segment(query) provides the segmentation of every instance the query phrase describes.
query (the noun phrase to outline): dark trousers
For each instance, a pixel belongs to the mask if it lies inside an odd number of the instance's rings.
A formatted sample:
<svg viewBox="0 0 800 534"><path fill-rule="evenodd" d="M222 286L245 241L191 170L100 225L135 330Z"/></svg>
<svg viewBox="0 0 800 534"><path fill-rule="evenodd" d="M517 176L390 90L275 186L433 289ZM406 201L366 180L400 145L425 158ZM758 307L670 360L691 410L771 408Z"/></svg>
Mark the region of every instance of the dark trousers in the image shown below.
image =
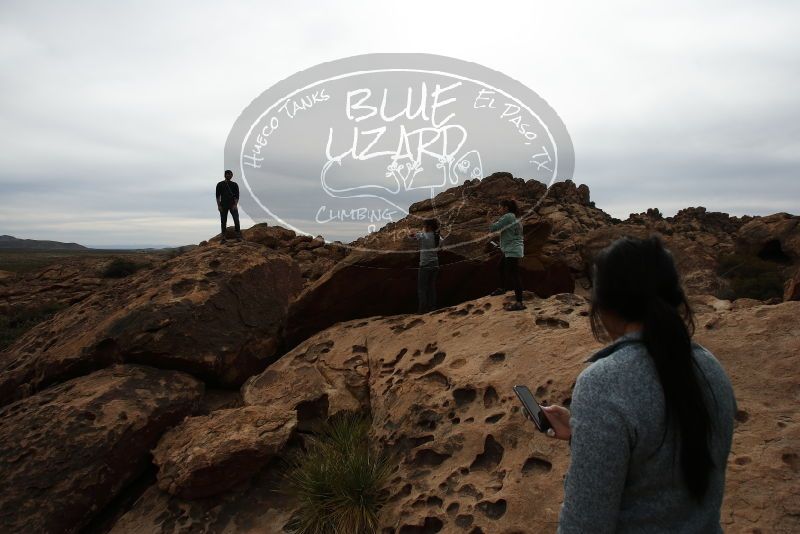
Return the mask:
<svg viewBox="0 0 800 534"><path fill-rule="evenodd" d="M436 280L439 271L439 267L424 267L420 266L418 272L418 309L419 313L425 313L434 310L436 305Z"/></svg>
<svg viewBox="0 0 800 534"><path fill-rule="evenodd" d="M519 272L519 262L520 258L514 257L507 257L503 256L500 263L501 276L503 289L507 290L514 289L517 302L522 302L522 284Z"/></svg>
<svg viewBox="0 0 800 534"><path fill-rule="evenodd" d="M226 234L228 210L231 214L235 225L235 230L238 236L240 233L240 226L238 210L236 207L223 207L219 208L221 224L221 234L224 240Z"/></svg>

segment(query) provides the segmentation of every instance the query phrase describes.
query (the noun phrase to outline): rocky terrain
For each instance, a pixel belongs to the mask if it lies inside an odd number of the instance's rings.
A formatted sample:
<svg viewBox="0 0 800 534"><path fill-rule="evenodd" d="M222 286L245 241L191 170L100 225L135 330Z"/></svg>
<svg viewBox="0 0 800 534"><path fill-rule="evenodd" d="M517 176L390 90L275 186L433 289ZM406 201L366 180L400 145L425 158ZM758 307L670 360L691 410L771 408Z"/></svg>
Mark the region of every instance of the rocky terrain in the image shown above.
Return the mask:
<svg viewBox="0 0 800 534"><path fill-rule="evenodd" d="M524 216L525 256L520 265L524 286L543 296L575 291L586 295L592 255L623 235L640 237L658 233L675 255L688 292L729 299L741 296L721 268L725 257L761 263L756 268L769 271L775 299L790 291L787 282L800 268L800 217L780 213L767 217L732 217L723 213L707 212L705 208L688 208L667 219L654 209L641 214L633 214L625 221L615 220L590 201L589 187L568 182L555 184L548 190L535 180L526 181L506 173L496 173L481 180L472 180L410 207L410 215L352 243L353 251L307 288L290 311L299 317L291 321L286 335L292 345L323 328L354 318L414 311L415 295L405 289L415 280L416 244L405 237L411 231L418 231L425 219L435 217L441 221L444 251L440 253L441 268L439 294L440 304L452 305L486 294L496 287L500 253L489 244L488 226L498 217L497 202L503 198L515 198ZM371 298L377 284L382 288L382 299Z"/></svg>
<svg viewBox="0 0 800 534"><path fill-rule="evenodd" d="M261 369L276 356L289 300L300 290L301 280L298 266L286 255L262 251L258 245L243 244L236 248L204 247L162 263L155 268L138 272L121 283L94 294L27 332L4 353L0 365L0 404L24 397L44 387L114 363L133 362L190 372L215 385L236 386Z"/></svg>
<svg viewBox="0 0 800 534"><path fill-rule="evenodd" d="M115 285L120 281L120 277L112 276L112 266L115 261L123 261L134 268L145 268L157 265L170 257L168 253L154 252L127 252L123 255L108 253L81 252L67 255L43 253L37 251L27 257L33 260L34 266L40 262L44 264L37 268L29 269L26 264L21 272L7 271L0 271L0 314L6 315L13 314L21 315L34 314L41 309L59 310L77 303L103 289ZM12 253L18 257L24 257L26 252L16 251Z"/></svg>
<svg viewBox="0 0 800 534"><path fill-rule="evenodd" d="M0 521L7 532L56 532L80 528L145 470L150 461L150 449L156 445L161 434L195 410L203 393L203 384L186 374L159 370L149 367L120 365L111 367L58 385L6 407L1 411L0 438L0 463L3 473L3 494L0 500Z"/></svg>
<svg viewBox="0 0 800 534"><path fill-rule="evenodd" d="M541 184L498 173L412 206L411 215L347 246L262 224L244 231L245 242L210 240L173 257L161 256L131 275L109 281L77 263L50 266L34 273L0 277L3 314L51 299L61 310L15 339L0 355L0 522L3 532L282 532L297 504L279 490L283 461L325 417L347 410L370 414L374 439L392 453L397 465L380 519L384 533L446 532L507 533L554 531L570 452L566 444L544 438L521 416L510 386L523 382L546 402L569 404L572 386L588 355L599 346L589 333L586 299L592 255L619 236L659 234L672 249L698 313L697 339L715 352L733 379L739 410L722 521L729 532L791 532L800 529L797 402L800 397L797 356L800 351L800 217L785 214L739 218L691 207L667 219L655 209L617 221L592 204L587 187L567 182L546 190ZM522 263L529 309L519 313L504 310L504 297L483 297L496 286L498 257L486 232L499 198L516 198L525 212L526 256ZM413 315L416 253L405 235L430 215L441 218L445 239L439 295L443 308L426 315ZM750 293L769 296L758 300L743 297Z"/></svg>
<svg viewBox="0 0 800 534"><path fill-rule="evenodd" d="M554 532L561 499L563 478L569 461L568 445L540 435L522 415L510 387L526 383L544 402L569 404L573 383L587 356L600 346L590 336L585 299L568 293L542 300L531 297L524 313L505 312L502 297L487 297L425 315L405 315L344 322L320 333L300 345L242 387L243 407L224 411L224 417L236 426L252 408L296 416L300 429L316 419L344 410L371 410L375 436L395 453L399 466L391 482L391 500L382 513L384 532ZM796 419L798 338L796 332L800 302L766 305L753 301L732 303L705 296L694 301L698 314L698 340L714 352L731 375L739 405L722 522L727 532L792 532L800 528L798 461L800 430ZM207 489L204 483L191 484L189 475L176 485L168 470L117 523L112 532L279 532L292 513L292 504L279 494L270 494L279 466L254 449L245 462L239 457L236 479L253 478L231 490L226 484L218 494L201 501L181 498L181 493ZM215 434L207 417L188 418L175 432L201 449L204 459L226 465L242 451L237 433ZM158 463L163 450L173 447L169 433L155 452ZM188 462L182 467L187 471L203 469ZM213 444L205 444L210 431Z"/></svg>

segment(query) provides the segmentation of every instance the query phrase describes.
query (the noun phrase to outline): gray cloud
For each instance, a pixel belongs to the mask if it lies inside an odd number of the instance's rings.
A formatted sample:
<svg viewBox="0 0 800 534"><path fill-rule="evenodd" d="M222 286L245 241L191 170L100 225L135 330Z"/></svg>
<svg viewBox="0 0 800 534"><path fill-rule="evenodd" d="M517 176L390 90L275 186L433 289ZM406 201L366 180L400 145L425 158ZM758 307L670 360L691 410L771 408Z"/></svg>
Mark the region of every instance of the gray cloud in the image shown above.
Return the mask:
<svg viewBox="0 0 800 534"><path fill-rule="evenodd" d="M572 134L576 155L575 181L588 184L598 205L619 218L655 206L668 213L692 204L737 214L793 211L800 194L800 69L800 38L794 26L800 15L799 3L674 2L655 7L636 2L573 2L479 3L405 2L388 13L381 3L359 2L313 4L249 2L49 2L5 0L0 6L0 187L3 193L0 232L30 238L52 238L98 245L128 243L183 244L207 238L218 228L211 191L222 170L223 148L229 128L242 109L264 89L297 71L324 61L369 52L430 52L474 61L503 72L533 88L558 111ZM283 187L291 187L291 168Z"/></svg>

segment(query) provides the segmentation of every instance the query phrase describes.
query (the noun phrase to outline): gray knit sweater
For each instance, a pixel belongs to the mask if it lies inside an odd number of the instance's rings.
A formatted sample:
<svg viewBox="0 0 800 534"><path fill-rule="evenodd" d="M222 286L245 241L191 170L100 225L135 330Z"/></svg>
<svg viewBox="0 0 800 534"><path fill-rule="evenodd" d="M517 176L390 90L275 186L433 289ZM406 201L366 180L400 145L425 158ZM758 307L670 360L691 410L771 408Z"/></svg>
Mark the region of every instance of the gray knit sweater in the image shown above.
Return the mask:
<svg viewBox="0 0 800 534"><path fill-rule="evenodd" d="M705 392L713 422L712 457L716 467L712 474L708 492L701 506L693 501L683 483L676 451L670 433L659 448L664 430L664 399L654 365L640 339L639 332L624 336L591 358L592 364L580 374L574 389L571 407L571 463L565 481L565 496L559 520L559 533L720 533L720 509L723 496L727 457L730 451L736 405L732 388L725 371L711 353L699 345L694 345L694 355L710 386Z"/></svg>

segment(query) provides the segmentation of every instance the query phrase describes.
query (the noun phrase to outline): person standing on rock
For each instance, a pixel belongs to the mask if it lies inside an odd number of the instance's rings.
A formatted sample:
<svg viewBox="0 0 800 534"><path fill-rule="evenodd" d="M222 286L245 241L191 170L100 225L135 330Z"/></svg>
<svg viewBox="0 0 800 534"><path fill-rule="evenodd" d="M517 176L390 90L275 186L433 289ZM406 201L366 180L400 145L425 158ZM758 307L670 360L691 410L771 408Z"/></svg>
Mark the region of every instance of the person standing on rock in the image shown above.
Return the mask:
<svg viewBox="0 0 800 534"><path fill-rule="evenodd" d="M418 241L420 252L418 275L418 313L426 313L435 309L436 305L436 280L438 276L439 269L438 250L441 242L438 219L426 219L424 223L423 231L408 236Z"/></svg>
<svg viewBox="0 0 800 534"><path fill-rule="evenodd" d="M595 260L590 320L596 340L605 332L613 342L588 360L593 363L580 374L573 391L570 409L551 405L543 408L550 425L549 436L570 441L571 461L564 483L565 494L559 520L558 533L665 532L696 533L721 533L720 510L724 494L727 459L731 448L736 403L731 383L719 361L705 348L692 342L693 316L672 257L657 237L646 239L622 238L601 252Z"/></svg>
<svg viewBox="0 0 800 534"><path fill-rule="evenodd" d="M519 219L519 210L515 201L508 199L500 202L499 204L504 213L497 221L490 226L490 232L500 232L500 247L502 254L500 265L502 287L494 291L491 295L501 295L513 287L515 294L516 302L508 309L515 310L521 310L525 309L522 298L522 284L519 272L519 261L524 255L524 247L522 223Z"/></svg>
<svg viewBox="0 0 800 534"><path fill-rule="evenodd" d="M216 197L221 223L221 242L226 243L227 216L229 211L234 222L237 239L241 241L241 234L238 210L239 192L238 184L233 181L233 174L231 170L226 170L224 174L225 179L217 184L216 189Z"/></svg>

